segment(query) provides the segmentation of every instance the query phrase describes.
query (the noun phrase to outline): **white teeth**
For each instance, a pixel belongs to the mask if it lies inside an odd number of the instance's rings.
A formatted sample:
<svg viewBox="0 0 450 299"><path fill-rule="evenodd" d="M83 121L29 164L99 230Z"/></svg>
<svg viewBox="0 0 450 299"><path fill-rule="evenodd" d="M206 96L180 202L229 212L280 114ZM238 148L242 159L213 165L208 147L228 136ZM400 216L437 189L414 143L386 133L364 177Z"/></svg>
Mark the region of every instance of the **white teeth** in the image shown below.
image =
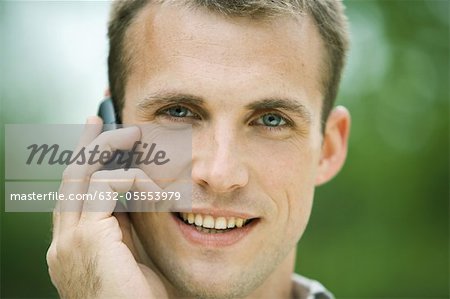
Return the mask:
<svg viewBox="0 0 450 299"><path fill-rule="evenodd" d="M206 215L190 213L180 213L181 218L186 222L190 224L195 224L199 228L203 227L205 233L205 230L212 233L221 232L223 231L216 231L206 230L209 229L222 230L231 229L237 227L239 228L245 225L250 219L246 219L234 217L229 217L227 218L223 217L219 217L215 218L210 215Z"/></svg>
<svg viewBox="0 0 450 299"><path fill-rule="evenodd" d="M196 214L195 217L195 225L200 226L202 226L203 222L203 218L200 214Z"/></svg>
<svg viewBox="0 0 450 299"><path fill-rule="evenodd" d="M235 226L235 218L233 217L229 218L228 217L227 228L234 228Z"/></svg>
<svg viewBox="0 0 450 299"><path fill-rule="evenodd" d="M202 226L206 228L214 228L214 218L212 216L208 215L206 216L205 216L203 220L203 224Z"/></svg>
<svg viewBox="0 0 450 299"><path fill-rule="evenodd" d="M193 213L188 213L188 218L187 216L189 224L193 224L195 220L195 217Z"/></svg>
<svg viewBox="0 0 450 299"><path fill-rule="evenodd" d="M225 218L223 217L218 217L215 222L215 229L226 229L227 227L227 222Z"/></svg>
<svg viewBox="0 0 450 299"><path fill-rule="evenodd" d="M235 223L236 227L237 227L239 228L243 226L244 222L245 221L241 218L236 218L236 225Z"/></svg>

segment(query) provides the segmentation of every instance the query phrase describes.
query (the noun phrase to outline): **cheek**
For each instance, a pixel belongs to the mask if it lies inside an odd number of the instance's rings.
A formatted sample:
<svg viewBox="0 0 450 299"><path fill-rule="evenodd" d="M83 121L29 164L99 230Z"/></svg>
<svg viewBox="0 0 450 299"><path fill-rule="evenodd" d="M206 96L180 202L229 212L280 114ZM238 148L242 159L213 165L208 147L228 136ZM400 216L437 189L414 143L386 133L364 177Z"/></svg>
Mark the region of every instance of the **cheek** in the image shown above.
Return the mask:
<svg viewBox="0 0 450 299"><path fill-rule="evenodd" d="M283 229L285 237L297 240L299 239L309 219L314 193L314 185L318 161L319 153L315 147L307 144L293 143L274 143L269 146L262 147L263 149L258 151L258 153L253 155L254 175L256 182L263 190L273 202L272 205L275 209L272 220L278 223L277 227Z"/></svg>
<svg viewBox="0 0 450 299"><path fill-rule="evenodd" d="M153 253L161 252L162 248L160 248L161 244L160 240L164 240L170 244L171 244L170 248L166 248L171 251L176 244L172 239L171 240L172 236L167 234L166 230L167 228L166 224L168 220L164 217L171 217L165 213L131 213L133 224L141 241L146 249L152 248L154 252L147 250L147 254L152 258L154 258Z"/></svg>
<svg viewBox="0 0 450 299"><path fill-rule="evenodd" d="M268 190L276 190L277 193L281 191L288 192L296 190L297 195L301 195L303 189L313 186L317 169L319 153L317 147L304 141L281 142L277 141L263 143L253 142L248 150L252 154L248 156L250 167L254 170L254 175L264 189L266 186Z"/></svg>

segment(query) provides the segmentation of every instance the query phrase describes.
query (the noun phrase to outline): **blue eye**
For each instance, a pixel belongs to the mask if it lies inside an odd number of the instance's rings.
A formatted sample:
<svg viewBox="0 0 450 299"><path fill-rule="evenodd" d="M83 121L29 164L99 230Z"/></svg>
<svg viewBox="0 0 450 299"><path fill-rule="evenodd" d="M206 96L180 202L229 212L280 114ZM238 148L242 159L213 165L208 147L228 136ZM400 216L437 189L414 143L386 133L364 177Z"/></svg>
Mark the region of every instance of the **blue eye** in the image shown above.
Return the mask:
<svg viewBox="0 0 450 299"><path fill-rule="evenodd" d="M258 119L256 123L260 125L262 125L270 127L276 127L283 126L287 124L286 120L281 116L277 114L275 114L269 113L262 116Z"/></svg>
<svg viewBox="0 0 450 299"><path fill-rule="evenodd" d="M173 117L183 118L184 117L193 115L191 111L189 109L182 106L176 106L166 109L167 114Z"/></svg>

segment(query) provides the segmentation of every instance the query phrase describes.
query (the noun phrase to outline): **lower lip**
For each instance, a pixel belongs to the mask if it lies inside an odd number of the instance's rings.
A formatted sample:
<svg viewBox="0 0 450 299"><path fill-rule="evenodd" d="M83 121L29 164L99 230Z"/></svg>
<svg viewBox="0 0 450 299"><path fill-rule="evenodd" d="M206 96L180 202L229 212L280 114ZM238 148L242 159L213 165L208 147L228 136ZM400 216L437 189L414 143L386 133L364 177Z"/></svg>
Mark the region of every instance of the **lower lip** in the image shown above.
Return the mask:
<svg viewBox="0 0 450 299"><path fill-rule="evenodd" d="M236 243L248 235L257 223L259 219L254 219L253 221L246 225L240 228L235 228L223 233L216 233L214 234L201 232L196 229L194 225L187 224L183 221L174 213L171 213L174 219L181 231L183 235L190 243L201 246L214 248L219 247L230 246Z"/></svg>

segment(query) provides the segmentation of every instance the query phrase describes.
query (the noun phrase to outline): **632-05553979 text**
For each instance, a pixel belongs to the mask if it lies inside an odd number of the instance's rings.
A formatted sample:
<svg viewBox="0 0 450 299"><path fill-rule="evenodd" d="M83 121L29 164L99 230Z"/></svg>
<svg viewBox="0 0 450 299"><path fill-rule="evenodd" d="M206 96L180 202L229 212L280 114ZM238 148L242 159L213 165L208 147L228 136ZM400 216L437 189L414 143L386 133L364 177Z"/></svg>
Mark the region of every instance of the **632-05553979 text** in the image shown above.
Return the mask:
<svg viewBox="0 0 450 299"><path fill-rule="evenodd" d="M54 191L46 193L38 193L34 192L28 193L10 193L10 201L62 201L67 200L71 201L90 200L120 200L135 201L139 200L146 201L168 201L173 200L177 201L181 199L181 192L172 191L139 192L128 192L124 193L114 192L104 192L96 191L93 193L71 194L65 194Z"/></svg>

